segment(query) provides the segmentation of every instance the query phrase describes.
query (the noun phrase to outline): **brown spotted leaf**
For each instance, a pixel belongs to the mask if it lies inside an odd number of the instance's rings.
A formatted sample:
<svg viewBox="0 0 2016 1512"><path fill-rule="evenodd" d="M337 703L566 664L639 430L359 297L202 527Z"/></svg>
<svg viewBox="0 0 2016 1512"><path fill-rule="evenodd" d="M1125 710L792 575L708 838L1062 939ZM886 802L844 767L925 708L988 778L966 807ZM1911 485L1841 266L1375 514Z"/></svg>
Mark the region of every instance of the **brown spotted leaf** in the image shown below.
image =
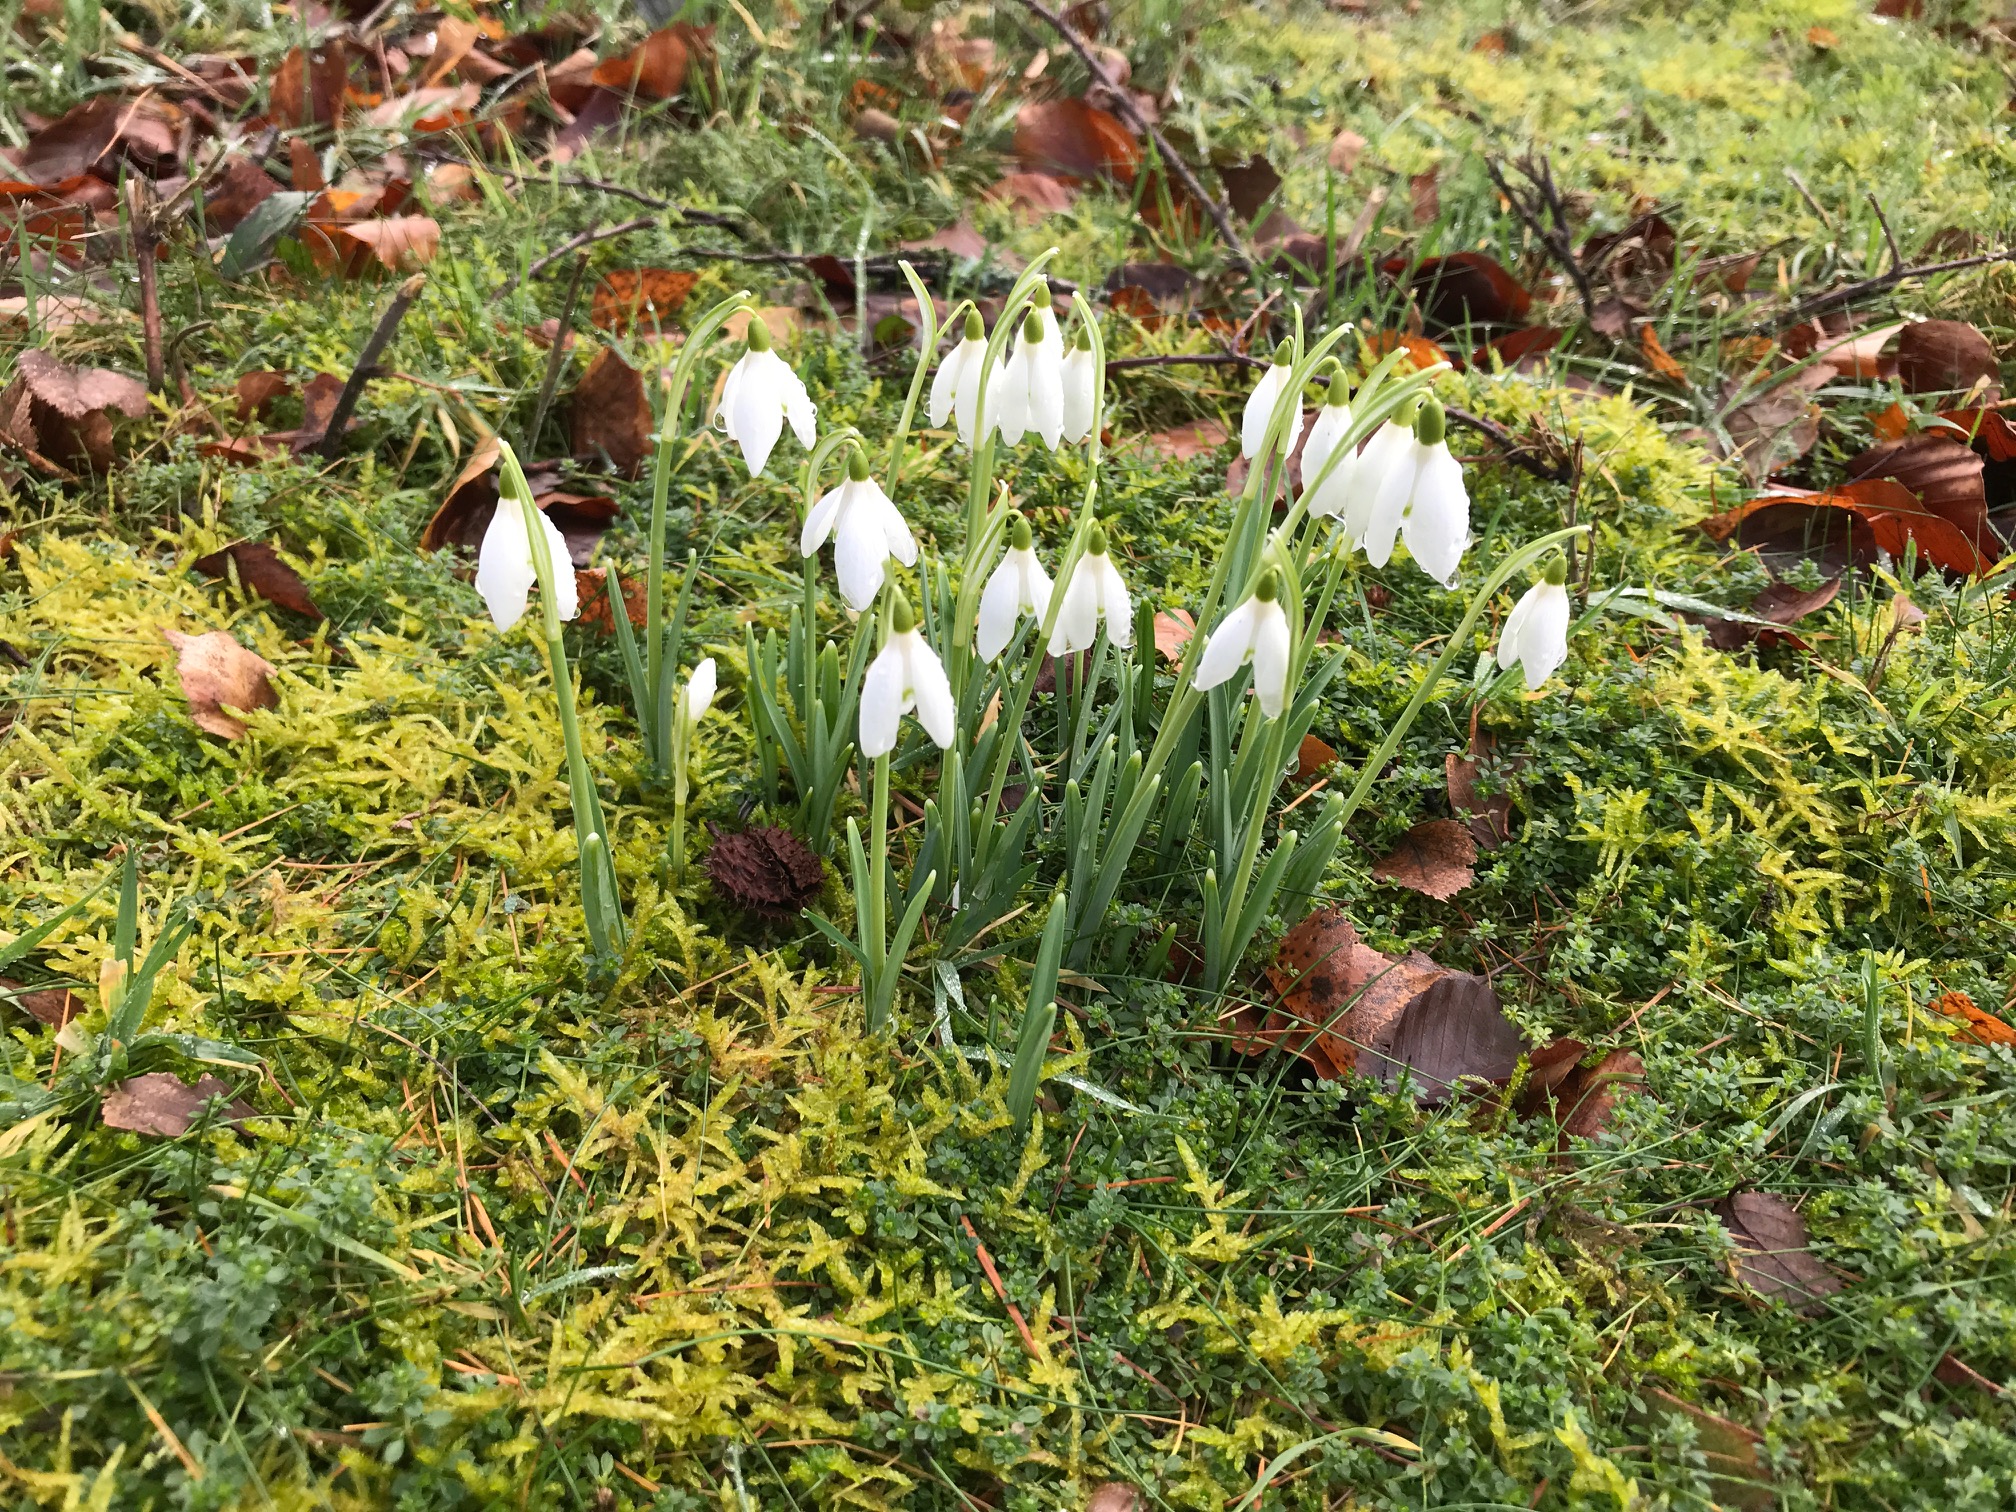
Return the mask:
<svg viewBox="0 0 2016 1512"><path fill-rule="evenodd" d="M605 275L592 293L590 313L591 323L604 330L619 334L639 325L653 330L668 324L671 317L683 304L700 277L697 272L657 268L615 270Z"/></svg>
<svg viewBox="0 0 2016 1512"><path fill-rule="evenodd" d="M1449 900L1473 881L1478 846L1465 825L1455 820L1434 818L1415 825L1401 839L1392 852L1373 866L1374 878L1392 882L1438 900Z"/></svg>
<svg viewBox="0 0 2016 1512"><path fill-rule="evenodd" d="M242 645L226 631L219 630L192 636L164 627L163 636L178 653L177 675L189 704L192 721L206 731L231 740L243 739L248 727L227 710L249 711L274 707L278 700L269 680L274 666Z"/></svg>
<svg viewBox="0 0 2016 1512"><path fill-rule="evenodd" d="M1436 963L1416 951L1397 961L1363 944L1347 917L1337 908L1323 908L1308 915L1283 938L1265 974L1277 1000L1254 1037L1301 1055L1326 1079L1349 1074L1357 1063L1360 1047L1387 1032L1415 997L1444 972Z"/></svg>
<svg viewBox="0 0 2016 1512"><path fill-rule="evenodd" d="M1495 754L1496 739L1487 733L1473 733L1468 756L1452 752L1445 756L1445 780L1449 804L1456 813L1467 816L1468 830L1477 846L1484 850L1494 850L1509 838L1512 807L1511 795L1501 784L1498 792L1486 797L1478 793L1478 779L1483 767Z"/></svg>
<svg viewBox="0 0 2016 1512"><path fill-rule="evenodd" d="M255 1115L253 1108L233 1096L231 1088L215 1076L205 1074L193 1086L166 1072L155 1072L132 1077L104 1097L100 1112L107 1127L166 1137L179 1137L195 1126L206 1104L221 1099L224 1105L212 1121L236 1124Z"/></svg>

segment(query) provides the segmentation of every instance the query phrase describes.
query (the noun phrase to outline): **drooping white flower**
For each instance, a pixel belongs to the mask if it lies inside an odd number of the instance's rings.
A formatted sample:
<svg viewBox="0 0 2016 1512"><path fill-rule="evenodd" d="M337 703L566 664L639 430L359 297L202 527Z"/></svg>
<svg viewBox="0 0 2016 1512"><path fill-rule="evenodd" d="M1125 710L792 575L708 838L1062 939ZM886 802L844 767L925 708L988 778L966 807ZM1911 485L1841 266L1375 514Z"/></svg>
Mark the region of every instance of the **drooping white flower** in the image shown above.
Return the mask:
<svg viewBox="0 0 2016 1512"><path fill-rule="evenodd" d="M950 747L956 735L956 710L944 666L916 629L914 615L905 597L896 595L890 636L866 671L860 697L859 740L861 754L870 760L885 755L896 746L901 715L914 710L918 721L941 749Z"/></svg>
<svg viewBox="0 0 2016 1512"><path fill-rule="evenodd" d="M1080 325L1074 343L1063 359L1062 370L1063 398L1062 439L1074 445L1086 438L1093 428L1097 406L1096 380L1097 366L1089 327Z"/></svg>
<svg viewBox="0 0 2016 1512"><path fill-rule="evenodd" d="M1002 440L1011 446L1019 443L1025 433L1034 431L1053 452L1061 440L1064 416L1063 348L1047 285L1039 282L1013 351L999 379L1001 396L997 406L990 393L988 408L997 415Z"/></svg>
<svg viewBox="0 0 2016 1512"><path fill-rule="evenodd" d="M1030 613L1040 621L1047 610L1053 586L1034 549L1032 534L1026 518L1015 515L1010 547L990 576L982 592L977 615L975 646L977 654L988 663L999 657L1012 639L1022 614Z"/></svg>
<svg viewBox="0 0 2016 1512"><path fill-rule="evenodd" d="M1351 499L1357 460L1355 453L1340 458L1328 476L1316 481L1351 425L1348 379L1340 367L1331 379L1325 403L1310 426L1308 437L1303 446L1301 468L1307 512L1313 517L1340 517Z"/></svg>
<svg viewBox="0 0 2016 1512"><path fill-rule="evenodd" d="M745 353L731 369L723 388L714 423L740 447L752 477L761 474L787 419L802 445L809 449L816 439L815 410L802 381L774 351L769 328L753 313L747 327Z"/></svg>
<svg viewBox="0 0 2016 1512"><path fill-rule="evenodd" d="M932 387L929 404L930 424L941 428L948 418L955 417L960 441L970 447L975 443L980 376L987 344L984 324L977 310L969 310L966 316L963 339L942 361Z"/></svg>
<svg viewBox="0 0 2016 1512"><path fill-rule="evenodd" d="M1278 597L1279 578L1272 570L1263 575L1252 596L1228 613L1209 637L1194 669L1194 682L1199 691L1207 691L1231 679L1250 658L1253 666L1254 691L1265 717L1278 718L1285 708L1292 638L1286 612Z"/></svg>
<svg viewBox="0 0 2016 1512"><path fill-rule="evenodd" d="M1526 689L1536 692L1566 659L1571 606L1565 583L1565 560L1557 556L1549 563L1543 580L1527 589L1505 622L1496 655L1500 670L1508 670L1516 664L1523 666Z"/></svg>
<svg viewBox="0 0 2016 1512"><path fill-rule="evenodd" d="M1095 642L1102 617L1111 644L1124 649L1131 644L1133 612L1128 590L1108 554L1108 540L1104 527L1094 524L1091 529L1086 551L1072 572L1056 620L1048 649L1052 657L1090 648Z"/></svg>
<svg viewBox="0 0 2016 1512"><path fill-rule="evenodd" d="M715 660L710 656L698 662L681 693L680 715L689 733L708 712L717 690L717 670Z"/></svg>
<svg viewBox="0 0 2016 1512"><path fill-rule="evenodd" d="M1446 587L1453 585L1469 538L1469 503L1461 468L1446 446L1446 414L1432 397L1421 408L1412 434L1388 424L1380 434L1392 433L1375 454L1371 446L1358 460L1357 486L1366 499L1363 529L1357 537L1374 567L1387 564L1396 535L1402 535L1418 566Z"/></svg>
<svg viewBox="0 0 2016 1512"><path fill-rule="evenodd" d="M1248 400L1243 414L1242 431L1242 454L1249 459L1257 456L1274 412L1290 381L1293 355L1292 343L1284 340L1277 349L1272 363L1256 385ZM1286 439L1286 447L1291 452L1302 430L1303 418L1298 394L1295 401Z"/></svg>
<svg viewBox="0 0 2016 1512"><path fill-rule="evenodd" d="M509 630L523 615L537 576L522 505L514 497L499 497L481 543L475 582L500 633ZM570 621L578 615L578 594L566 542L544 511L534 509L552 567L559 618Z"/></svg>
<svg viewBox="0 0 2016 1512"><path fill-rule="evenodd" d="M902 514L869 473L866 455L857 446L849 457L849 478L819 499L807 516L801 534L801 556L812 557L831 535L834 541L835 568L843 600L858 613L872 605L884 582L886 560L892 557L907 566L917 561L918 547Z"/></svg>

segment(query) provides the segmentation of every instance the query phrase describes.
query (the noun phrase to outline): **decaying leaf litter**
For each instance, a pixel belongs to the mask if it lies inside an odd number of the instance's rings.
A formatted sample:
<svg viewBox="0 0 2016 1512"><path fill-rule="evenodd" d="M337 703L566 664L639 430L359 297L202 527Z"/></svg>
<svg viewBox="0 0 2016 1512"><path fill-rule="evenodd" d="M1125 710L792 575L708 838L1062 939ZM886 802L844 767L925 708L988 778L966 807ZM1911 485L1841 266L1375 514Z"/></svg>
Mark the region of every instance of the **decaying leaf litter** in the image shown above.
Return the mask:
<svg viewBox="0 0 2016 1512"><path fill-rule="evenodd" d="M601 1505L1986 1505L2009 1500L2008 1082L2006 468L2000 24L1806 7L1561 29L1456 10L1282 11L1279 25L1035 7L688 16L320 11L131 33L79 11L16 17L9 52L51 82L6 104L5 606L9 1038L7 1480L22 1504ZM885 1035L867 1036L848 938L862 897L835 838L876 810L852 777L816 825L751 734L751 681L800 596L798 450L756 480L705 430L680 433L667 559L695 558L684 659L716 658L725 696L693 735L691 868L667 862L675 797L626 692L621 618L639 634L663 385L699 312L746 288L752 307L696 365L694 414L760 322L835 428L887 445L926 329L971 297L991 328L1018 275L1054 244L1050 288L1089 299L1109 358L1102 515L1144 617L1145 710L1178 686L1237 490L1303 491L1303 454L1248 480L1240 412L1283 336L1346 327L1352 379L1392 351L1435 365L1479 536L1458 588L1354 558L1315 640L1343 657L1270 807L1269 836L1320 823L1417 688L1487 562L1573 524L1571 658L1537 697L1489 660L1514 582L1383 767L1314 888L1282 897L1221 990L1201 916L1209 843L1164 850L1056 972L1048 1060L1026 1106L1012 1074L1072 801L1060 771L1016 772L998 811L1030 814L1037 879L1014 897L924 911ZM507 443L577 575L580 744L598 773L627 935L615 961L591 951L546 658L484 617L466 578L510 485ZM966 462L950 428L919 427L896 496L932 560L959 547ZM998 472L1047 556L1063 545L1089 463L1026 445ZM893 776L888 856L914 883L940 759L914 744ZM1047 727L1112 697L1075 653L1037 682L1028 718Z"/></svg>

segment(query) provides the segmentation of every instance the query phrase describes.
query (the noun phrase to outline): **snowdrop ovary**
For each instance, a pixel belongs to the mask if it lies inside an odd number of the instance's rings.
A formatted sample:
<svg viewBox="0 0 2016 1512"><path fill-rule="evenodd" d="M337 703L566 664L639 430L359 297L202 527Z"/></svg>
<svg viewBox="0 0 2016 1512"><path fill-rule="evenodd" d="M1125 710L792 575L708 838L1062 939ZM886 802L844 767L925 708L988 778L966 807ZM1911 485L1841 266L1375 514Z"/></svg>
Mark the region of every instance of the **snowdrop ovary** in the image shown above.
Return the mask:
<svg viewBox="0 0 2016 1512"><path fill-rule="evenodd" d="M960 441L971 447L982 428L977 424L981 375L987 344L984 324L977 310L969 309L966 315L962 340L942 361L930 393L929 418L933 427L942 427L948 418L955 418Z"/></svg>
<svg viewBox="0 0 2016 1512"><path fill-rule="evenodd" d="M914 614L906 598L898 591L893 599L890 636L866 672L860 698L859 732L861 755L872 760L888 754L897 744L901 715L911 710L940 749L949 748L956 735L956 710L943 664L917 631Z"/></svg>
<svg viewBox="0 0 2016 1512"><path fill-rule="evenodd" d="M1229 613L1210 636L1195 669L1194 683L1199 691L1207 691L1231 679L1250 658L1253 666L1254 691L1264 717L1279 718L1285 707L1293 637L1279 594L1279 575L1271 570L1263 575L1252 596Z"/></svg>
<svg viewBox="0 0 2016 1512"><path fill-rule="evenodd" d="M1018 513L1013 517L1010 548L991 574L983 590L977 614L975 651L985 661L991 662L999 657L1013 638L1023 612L1032 614L1039 622L1047 612L1053 585L1035 552L1029 521Z"/></svg>
<svg viewBox="0 0 2016 1512"><path fill-rule="evenodd" d="M1453 585L1469 540L1469 503L1461 468L1446 446L1446 411L1431 395L1421 406L1413 422L1413 435L1394 423L1382 428L1357 461L1359 486L1346 518L1347 529L1375 567L1383 567L1390 558L1395 538L1403 536L1418 566L1445 587Z"/></svg>
<svg viewBox="0 0 2016 1512"><path fill-rule="evenodd" d="M522 617L537 577L523 504L507 492L499 497L479 549L479 562L475 582L500 633L510 630ZM556 606L560 620L573 620L578 614L578 594L565 540L545 513L535 507L532 511L540 528L553 572Z"/></svg>
<svg viewBox="0 0 2016 1512"><path fill-rule="evenodd" d="M1274 412L1290 382L1294 352L1292 341L1284 340L1277 349L1272 363L1256 385L1246 404L1242 421L1242 454L1250 460L1258 455ZM1290 419L1285 444L1291 453L1301 431L1303 419L1298 395Z"/></svg>
<svg viewBox="0 0 2016 1512"><path fill-rule="evenodd" d="M1330 379L1325 404L1311 425L1303 450L1301 470L1305 489L1303 497L1310 516L1335 518L1344 514L1354 486L1357 458L1355 453L1340 458L1327 477L1317 480L1352 423L1349 405L1350 390L1348 378L1340 364Z"/></svg>
<svg viewBox="0 0 2016 1512"><path fill-rule="evenodd" d="M1030 309L1018 333L1015 348L1001 375L1001 398L996 411L1002 440L1011 446L1019 443L1025 433L1034 431L1053 452L1061 442L1064 422L1064 354L1047 283L1037 282Z"/></svg>
<svg viewBox="0 0 2016 1512"><path fill-rule="evenodd" d="M1507 618L1496 654L1500 671L1522 664L1527 691L1537 691L1566 658L1571 605L1565 585L1566 561L1558 556L1549 561L1542 581L1529 588Z"/></svg>
<svg viewBox="0 0 2016 1512"><path fill-rule="evenodd" d="M802 445L809 449L816 439L815 410L803 383L773 349L771 333L753 309L746 329L746 351L729 372L716 414L716 425L741 448L751 476L760 475L787 419Z"/></svg>
<svg viewBox="0 0 2016 1512"><path fill-rule="evenodd" d="M1061 433L1064 441L1075 444L1085 439L1094 427L1097 408L1097 364L1090 327L1080 324L1073 345L1062 361L1063 404Z"/></svg>
<svg viewBox="0 0 2016 1512"><path fill-rule="evenodd" d="M858 613L870 607L883 586L886 560L892 557L907 566L917 561L918 546L904 518L870 473L866 454L857 446L849 454L847 479L817 501L807 517L801 533L801 556L813 557L830 536L834 541L835 568L843 600Z"/></svg>
<svg viewBox="0 0 2016 1512"><path fill-rule="evenodd" d="M1090 529L1085 553L1072 570L1048 649L1052 657L1089 648L1095 643L1102 618L1111 644L1122 649L1131 645L1133 610L1127 588L1108 555L1109 540L1103 526L1095 524Z"/></svg>

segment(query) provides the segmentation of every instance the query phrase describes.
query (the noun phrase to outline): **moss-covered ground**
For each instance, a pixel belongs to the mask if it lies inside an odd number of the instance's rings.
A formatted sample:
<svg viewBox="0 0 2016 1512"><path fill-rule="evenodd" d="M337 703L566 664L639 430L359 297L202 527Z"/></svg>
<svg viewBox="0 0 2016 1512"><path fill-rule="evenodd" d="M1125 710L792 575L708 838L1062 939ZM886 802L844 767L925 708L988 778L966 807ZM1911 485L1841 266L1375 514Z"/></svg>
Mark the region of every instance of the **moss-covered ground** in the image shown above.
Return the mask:
<svg viewBox="0 0 2016 1512"><path fill-rule="evenodd" d="M1698 630L1599 616L1545 695L1481 703L1514 804L1511 839L1446 903L1371 879L1370 862L1446 802L1443 759L1470 737L1468 656L1356 819L1323 888L1376 944L1488 974L1528 1037L1635 1051L1648 1082L1593 1139L1474 1100L1437 1109L1225 1047L1216 1002L1157 974L1074 978L1053 1064L1109 1098L1055 1083L1026 1138L1011 1127L1001 1072L944 1052L929 1025L942 1004L964 1044L1012 1046L1035 917L1010 921L947 982L926 940L891 1037L866 1037L851 967L805 925L760 923L664 864L670 797L645 777L613 642L571 631L631 929L620 968L588 961L552 691L534 639L495 631L453 556L416 539L482 433L550 455L563 424L528 438L547 354L522 328L558 312L565 278L504 281L611 205L539 183L436 208L444 241L343 460L230 465L150 418L109 475L15 485L0 598L0 939L90 899L15 975L95 995L112 942L120 848L138 851L145 939L179 903L195 927L157 988L149 1023L252 1051L257 1072L163 1057L153 1068L222 1075L256 1115L170 1139L104 1128L91 1095L0 1123L0 1502L19 1507L1076 1508L1106 1480L1199 1512L1236 1505L1291 1450L1263 1497L1280 1508L2004 1508L2016 1504L2016 1050L1974 1042L1928 1004L1949 991L1999 1010L2016 967L2016 621L2002 592L1927 575L1908 586L1923 625L1898 630L1898 578L1872 570L1800 627L1812 649L1718 650ZM1214 20L1153 1L1121 10L1143 79L1184 68L1179 124L1201 145L1270 155L1303 226L1354 216L1369 174L1439 172L1439 245L1487 248L1535 282L1547 268L1489 188L1478 150L1542 141L1599 230L1654 200L1705 255L1764 250L1761 278L1794 293L1885 266L1872 192L1908 249L1950 226L1991 236L2010 221L2006 63L1965 6L1889 22L1842 3L1248 9ZM926 173L850 136L836 106L861 66L767 12L761 49L730 6L718 17L729 104L703 124L652 125L574 167L694 204L743 210L782 248L877 252L957 219L999 167L982 145ZM1721 401L1709 355L1665 379L1611 356L1568 359L1546 380L1448 375L1446 398L1583 446L1594 580L1742 605L1764 572L1691 528L1741 488L1691 437ZM797 590L795 491L703 439L682 463L672 545L705 553L690 638L723 664L722 712L703 725L695 819L734 825L761 796L742 699L744 624L777 625ZM170 266L163 295L196 391L222 397L243 371L346 372L386 293L286 265L234 284L195 261ZM1348 764L1372 749L1462 604L1410 568L1359 565L1333 622L1349 654L1316 728ZM1223 453L1183 462L1119 445L1103 485L1132 584L1161 606L1193 598L1228 513ZM1746 1288L1718 1202L1741 1188L1787 1196L1844 1288L1804 1314ZM273 663L278 702L229 742L192 725L162 628L228 631ZM829 423L887 436L909 371L814 330L787 348ZM983 231L1089 285L1131 253L1125 203L1101 194L1035 228L982 206ZM1569 492L1478 447L1471 473L1478 566L1561 523ZM1236 413L1246 380L1219 369L1115 374L1115 436ZM240 537L280 543L328 617L313 624L191 571L194 558ZM2006 343L2015 281L1993 269L1903 290L1873 311L1962 314ZM927 543L957 531L964 454L932 433L903 502ZM4 1069L21 1107L63 1076L56 1031L6 1007ZM1034 517L1082 492L1083 458L1024 450L1009 473ZM596 267L653 266L720 235L666 224L598 248ZM132 316L57 337L66 358L138 368ZM1821 470L1894 395L1874 380L1834 396ZM1182 870L1114 924L1196 918L1196 879ZM649 484L606 480L626 508L602 555L634 569ZM772 281L775 269L709 262L697 299ZM1357 175L1326 181L1325 148L1347 126L1368 139ZM1116 355L1209 339L1114 321ZM1018 60L1044 39L1007 9L995 35ZM819 909L846 925L845 870L831 865ZM1692 303L1659 311L1668 338L1710 317ZM49 43L56 97L79 82Z"/></svg>

